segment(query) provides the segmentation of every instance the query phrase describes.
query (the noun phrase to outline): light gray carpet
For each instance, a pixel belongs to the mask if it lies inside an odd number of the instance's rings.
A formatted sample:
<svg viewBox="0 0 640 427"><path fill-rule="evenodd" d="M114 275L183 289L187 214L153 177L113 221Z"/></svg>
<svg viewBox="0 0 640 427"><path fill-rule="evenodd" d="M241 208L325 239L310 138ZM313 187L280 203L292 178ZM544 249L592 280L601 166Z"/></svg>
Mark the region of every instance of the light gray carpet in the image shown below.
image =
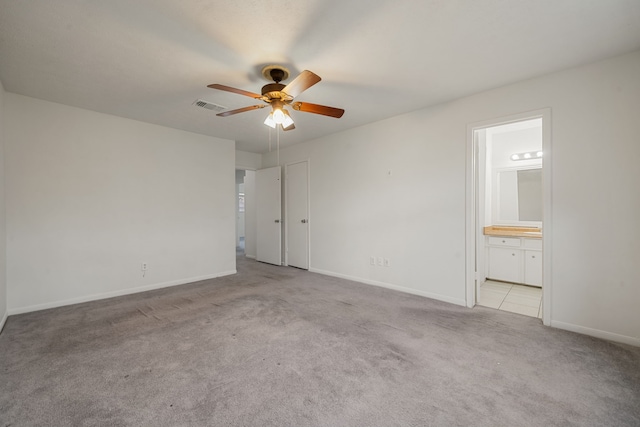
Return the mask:
<svg viewBox="0 0 640 427"><path fill-rule="evenodd" d="M536 319L480 307L472 310L419 297L288 268L267 265L239 258L237 275L156 291L10 317L0 339L0 426L502 426L640 426L640 349L545 327Z"/></svg>

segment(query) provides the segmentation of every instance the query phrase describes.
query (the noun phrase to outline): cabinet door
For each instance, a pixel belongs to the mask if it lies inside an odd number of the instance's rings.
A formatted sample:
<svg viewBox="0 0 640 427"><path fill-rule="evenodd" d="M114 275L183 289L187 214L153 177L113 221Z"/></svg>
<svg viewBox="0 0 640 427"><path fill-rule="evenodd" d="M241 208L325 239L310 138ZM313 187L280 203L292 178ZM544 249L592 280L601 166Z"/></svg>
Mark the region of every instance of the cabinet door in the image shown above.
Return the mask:
<svg viewBox="0 0 640 427"><path fill-rule="evenodd" d="M536 286L542 286L542 252L534 251L525 251L525 284Z"/></svg>
<svg viewBox="0 0 640 427"><path fill-rule="evenodd" d="M520 283L522 282L521 275L521 261L522 251L517 249L489 247L489 273L488 278L497 280Z"/></svg>

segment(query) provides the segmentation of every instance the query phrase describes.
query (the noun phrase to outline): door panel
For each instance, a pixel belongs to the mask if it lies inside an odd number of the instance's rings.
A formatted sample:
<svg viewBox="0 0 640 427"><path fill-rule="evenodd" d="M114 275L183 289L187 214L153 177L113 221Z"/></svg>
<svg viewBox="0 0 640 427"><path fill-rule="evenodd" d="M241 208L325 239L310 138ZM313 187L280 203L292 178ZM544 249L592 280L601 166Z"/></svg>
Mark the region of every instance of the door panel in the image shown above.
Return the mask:
<svg viewBox="0 0 640 427"><path fill-rule="evenodd" d="M298 268L309 269L309 227L308 208L309 204L308 193L308 161L287 165L286 194L286 201L287 209L286 213L287 227L287 264Z"/></svg>
<svg viewBox="0 0 640 427"><path fill-rule="evenodd" d="M256 260L281 266L281 184L280 180L281 170L280 166L255 171L256 173Z"/></svg>

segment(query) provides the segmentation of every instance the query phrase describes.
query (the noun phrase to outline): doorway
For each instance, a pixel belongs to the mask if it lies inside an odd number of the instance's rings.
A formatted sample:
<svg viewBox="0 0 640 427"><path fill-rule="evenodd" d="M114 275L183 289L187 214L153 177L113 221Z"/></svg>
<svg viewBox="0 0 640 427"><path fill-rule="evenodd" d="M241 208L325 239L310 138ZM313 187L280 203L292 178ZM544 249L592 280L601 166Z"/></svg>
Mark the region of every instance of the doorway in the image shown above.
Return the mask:
<svg viewBox="0 0 640 427"><path fill-rule="evenodd" d="M236 255L244 255L245 253L245 210L245 184L244 182L246 173L245 170L236 169L235 174L235 183L236 205L235 209L236 215Z"/></svg>
<svg viewBox="0 0 640 427"><path fill-rule="evenodd" d="M468 126L467 183L467 230L466 234L467 260L466 300L468 308L478 304L541 318L547 326L550 321L551 268L550 261L550 157L550 110L546 109L482 122ZM533 308L537 297L538 307Z"/></svg>
<svg viewBox="0 0 640 427"><path fill-rule="evenodd" d="M236 184L235 188L236 200L236 255L254 259L256 258L256 210L255 181L256 171L249 169L236 169Z"/></svg>

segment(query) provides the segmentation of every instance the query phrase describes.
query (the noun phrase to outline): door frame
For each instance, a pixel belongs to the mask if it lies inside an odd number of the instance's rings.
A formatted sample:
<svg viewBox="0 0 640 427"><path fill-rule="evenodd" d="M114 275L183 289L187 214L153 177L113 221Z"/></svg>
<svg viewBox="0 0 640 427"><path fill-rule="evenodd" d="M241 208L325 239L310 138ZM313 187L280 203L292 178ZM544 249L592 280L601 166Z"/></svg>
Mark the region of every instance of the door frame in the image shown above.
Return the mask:
<svg viewBox="0 0 640 427"><path fill-rule="evenodd" d="M310 235L311 225L310 196L310 173L311 163L309 158L307 158L286 163L284 170L285 177L284 182L284 238L284 265L289 266L288 262L289 256L289 218L287 218L289 197L288 191L289 170L289 166L300 163L307 162L307 226L307 262L308 270L311 270L311 239Z"/></svg>
<svg viewBox="0 0 640 427"><path fill-rule="evenodd" d="M238 231L240 223L239 216L240 213L239 208L239 185L236 180L236 205L235 203L236 213L235 217L236 219L236 249L237 249L240 241L240 237ZM245 196L245 214L242 221L242 226L244 230L245 238L245 250L246 248L246 193ZM244 185L244 181L246 177L246 169L236 168L235 170L237 178L237 172L241 171L244 173L242 186Z"/></svg>
<svg viewBox="0 0 640 427"><path fill-rule="evenodd" d="M551 112L550 108L536 110L473 123L467 125L466 186L466 266L465 280L466 284L466 305L471 308L475 306L476 300L477 283L484 275L484 256L479 252L484 249L482 230L482 226L479 222L478 174L480 169L478 143L475 137L475 132L480 130L505 124L539 118L542 119L542 145L544 154L542 161L543 187L543 234L542 238L543 252L543 272L542 295L543 312L542 316L543 324L549 326L551 321L552 269L551 258L552 238L552 218L551 213L552 189Z"/></svg>
<svg viewBox="0 0 640 427"><path fill-rule="evenodd" d="M245 231L245 257L252 259L256 259L256 255L248 255L246 250L247 246L247 233L248 235L247 228L247 201L248 199L246 191L246 186L245 188L245 225L244 223ZM249 171L255 173L257 169L253 167L240 166L236 166L236 170L243 170L245 173L245 180L246 178L246 172ZM256 223L253 224L254 232L250 239L255 243L257 235L256 229ZM254 198L250 202L251 206L252 204L255 210L255 193ZM254 177L254 194L255 192L255 175Z"/></svg>

